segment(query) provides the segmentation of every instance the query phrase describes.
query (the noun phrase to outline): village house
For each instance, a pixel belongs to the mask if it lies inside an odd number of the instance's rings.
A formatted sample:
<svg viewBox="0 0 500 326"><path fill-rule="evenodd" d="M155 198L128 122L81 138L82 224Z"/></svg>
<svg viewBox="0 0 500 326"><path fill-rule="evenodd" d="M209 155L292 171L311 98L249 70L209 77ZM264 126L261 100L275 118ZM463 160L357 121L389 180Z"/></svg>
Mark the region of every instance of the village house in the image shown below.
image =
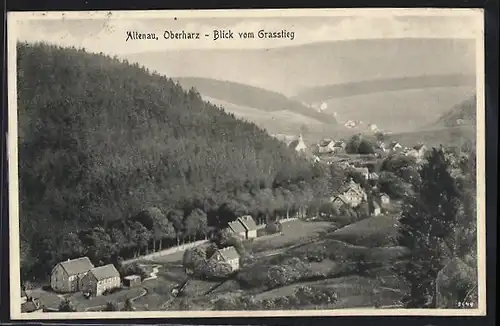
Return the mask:
<svg viewBox="0 0 500 326"><path fill-rule="evenodd" d="M371 132L377 132L378 130L378 128L376 124L370 124L369 123L368 128Z"/></svg>
<svg viewBox="0 0 500 326"><path fill-rule="evenodd" d="M376 146L378 147L376 148L382 151L382 152L386 152L387 150L385 142L381 141L377 141Z"/></svg>
<svg viewBox="0 0 500 326"><path fill-rule="evenodd" d="M245 230L245 239L252 239L257 237L257 229L258 227L254 219L249 215L244 215L246 216L239 217L238 220L243 226Z"/></svg>
<svg viewBox="0 0 500 326"><path fill-rule="evenodd" d="M228 226L229 230L230 230L242 238L246 238L247 231L239 219L236 220L228 223Z"/></svg>
<svg viewBox="0 0 500 326"><path fill-rule="evenodd" d="M400 151L402 150L402 146L399 142L395 141L392 141L389 146L389 149L392 151Z"/></svg>
<svg viewBox="0 0 500 326"><path fill-rule="evenodd" d="M333 146L333 152L336 153L341 153L341 152L345 151L346 146L346 142L342 140L339 140L335 142Z"/></svg>
<svg viewBox="0 0 500 326"><path fill-rule="evenodd" d="M422 144L417 144L419 145L415 145L412 149L410 149L406 155L414 157L418 161L416 162L420 162L424 159L427 149L427 147L426 146Z"/></svg>
<svg viewBox="0 0 500 326"><path fill-rule="evenodd" d="M377 173L373 172L371 172L370 174L369 172L368 178L369 180L373 180L375 181L379 179L379 175Z"/></svg>
<svg viewBox="0 0 500 326"><path fill-rule="evenodd" d="M351 179L349 183L340 189L339 189L338 193L331 197L330 200L334 205L338 207L346 204L353 208L359 206L362 202L367 200L367 195L360 185L356 183Z"/></svg>
<svg viewBox="0 0 500 326"><path fill-rule="evenodd" d="M133 287L137 286L141 284L141 277L138 275L128 275L123 278L123 282L125 286L132 287Z"/></svg>
<svg viewBox="0 0 500 326"><path fill-rule="evenodd" d="M288 146L289 148L293 149L298 152L305 152L307 149L308 148L303 139L303 137L301 134L297 139L291 142Z"/></svg>
<svg viewBox="0 0 500 326"><path fill-rule="evenodd" d="M385 204L385 205L390 203L390 198L387 194L383 193L381 193L379 197L380 197L380 200L381 204Z"/></svg>
<svg viewBox="0 0 500 326"><path fill-rule="evenodd" d="M230 246L222 249L218 249L212 256L210 259L213 259L219 262L225 262L231 266L233 272L234 271L239 270L239 260L240 256L235 247L234 246Z"/></svg>
<svg viewBox="0 0 500 326"><path fill-rule="evenodd" d="M92 296L98 296L103 294L107 290L117 288L121 286L120 275L118 271L113 264L109 264L102 266L96 267L92 269L81 279L80 284L80 288L83 293L88 293Z"/></svg>
<svg viewBox="0 0 500 326"><path fill-rule="evenodd" d="M43 307L39 299L35 298L29 297L26 301L21 304L21 312L24 313L28 313L41 312L43 311Z"/></svg>
<svg viewBox="0 0 500 326"><path fill-rule="evenodd" d="M353 168L353 171L362 175L365 180L367 180L368 179L370 174L368 168L364 167L357 167Z"/></svg>
<svg viewBox="0 0 500 326"><path fill-rule="evenodd" d="M326 139L324 140L318 144L317 151L317 152L321 154L330 153L334 152L335 148L335 142L332 140L330 139Z"/></svg>
<svg viewBox="0 0 500 326"><path fill-rule="evenodd" d="M54 291L62 293L77 292L79 289L79 282L94 266L88 257L81 257L79 258L58 263L53 269L51 273L50 283L51 287Z"/></svg>

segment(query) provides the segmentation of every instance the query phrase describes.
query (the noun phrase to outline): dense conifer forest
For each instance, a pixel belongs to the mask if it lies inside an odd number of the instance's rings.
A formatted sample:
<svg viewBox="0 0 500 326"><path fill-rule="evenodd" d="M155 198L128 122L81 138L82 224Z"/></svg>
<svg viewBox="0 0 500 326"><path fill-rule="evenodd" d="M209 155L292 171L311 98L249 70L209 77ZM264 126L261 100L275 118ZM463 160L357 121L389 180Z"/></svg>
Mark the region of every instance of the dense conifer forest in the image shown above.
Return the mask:
<svg viewBox="0 0 500 326"><path fill-rule="evenodd" d="M58 261L87 254L95 264L117 261L180 242L203 238L240 214L250 213L259 221L296 212L305 203L324 192L331 186L325 168L311 163L253 124L238 120L220 108L203 101L194 89L186 90L170 79L128 62L101 54L91 54L82 49L56 47L42 43L36 44L19 43L17 49L18 93L21 263L23 278L45 277Z"/></svg>

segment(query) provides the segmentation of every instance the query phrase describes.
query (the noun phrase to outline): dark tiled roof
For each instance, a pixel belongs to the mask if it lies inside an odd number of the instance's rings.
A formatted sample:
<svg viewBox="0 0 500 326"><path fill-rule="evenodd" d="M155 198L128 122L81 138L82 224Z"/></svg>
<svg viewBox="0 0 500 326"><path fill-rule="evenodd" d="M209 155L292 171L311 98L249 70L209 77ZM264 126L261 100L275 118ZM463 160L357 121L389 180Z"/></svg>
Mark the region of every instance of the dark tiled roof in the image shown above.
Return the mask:
<svg viewBox="0 0 500 326"><path fill-rule="evenodd" d="M94 275L97 280L102 280L120 276L119 273L113 264L110 264L98 267L97 267L90 270L90 272Z"/></svg>
<svg viewBox="0 0 500 326"><path fill-rule="evenodd" d="M250 231L257 230L257 225L254 219L250 215L246 215L239 218L240 221L243 225L246 230L246 231Z"/></svg>
<svg viewBox="0 0 500 326"><path fill-rule="evenodd" d="M243 225L239 220L235 220L235 221L229 223L229 228L234 231L234 232L240 234L238 233L246 232L246 231Z"/></svg>
<svg viewBox="0 0 500 326"><path fill-rule="evenodd" d="M81 257L76 259L60 262L60 264L64 270L65 270L68 275L76 275L78 274L87 272L94 267L89 258L87 257Z"/></svg>
<svg viewBox="0 0 500 326"><path fill-rule="evenodd" d="M322 142L321 140L320 146L323 147L327 146L334 141L330 140L323 140Z"/></svg>
<svg viewBox="0 0 500 326"><path fill-rule="evenodd" d="M234 246L230 246L219 250L219 252L224 259L225 260L231 260L236 259L240 257L239 253L237 251Z"/></svg>

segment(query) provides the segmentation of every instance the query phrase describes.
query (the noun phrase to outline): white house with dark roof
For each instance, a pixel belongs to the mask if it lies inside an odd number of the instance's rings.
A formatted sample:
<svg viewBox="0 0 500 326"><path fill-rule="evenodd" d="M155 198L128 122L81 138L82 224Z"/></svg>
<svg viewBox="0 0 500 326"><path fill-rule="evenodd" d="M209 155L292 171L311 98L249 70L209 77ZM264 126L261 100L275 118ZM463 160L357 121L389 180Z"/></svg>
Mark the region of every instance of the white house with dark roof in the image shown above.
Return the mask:
<svg viewBox="0 0 500 326"><path fill-rule="evenodd" d="M63 293L76 292L79 290L79 282L94 266L88 257L81 257L76 259L64 261L57 264L53 269L51 273L51 287L54 291Z"/></svg>
<svg viewBox="0 0 500 326"><path fill-rule="evenodd" d="M257 237L257 231L258 227L254 219L250 215L246 215L238 218L238 220L243 226L245 230L245 239L252 239Z"/></svg>
<svg viewBox="0 0 500 326"><path fill-rule="evenodd" d="M229 264L232 268L233 272L239 269L239 260L240 256L235 247L234 246L230 246L222 249L218 249L210 258L219 262L225 262Z"/></svg>
<svg viewBox="0 0 500 326"><path fill-rule="evenodd" d="M229 230L230 230L239 236L243 238L246 238L247 231L240 220L237 219L237 220L230 222L229 222L228 226Z"/></svg>
<svg viewBox="0 0 500 326"><path fill-rule="evenodd" d="M118 271L113 264L109 264L102 266L93 268L81 279L80 284L81 291L88 293L93 296L98 296L103 294L107 290L108 290L120 287L121 283L120 279L120 275Z"/></svg>
<svg viewBox="0 0 500 326"><path fill-rule="evenodd" d="M325 153L331 153L335 151L335 143L333 140L329 139L325 139L318 144L317 152L322 154Z"/></svg>
<svg viewBox="0 0 500 326"><path fill-rule="evenodd" d="M340 207L346 204L353 208L359 206L362 202L367 200L367 195L361 186L352 180L344 186L339 189L336 194L330 198L330 201L336 206Z"/></svg>

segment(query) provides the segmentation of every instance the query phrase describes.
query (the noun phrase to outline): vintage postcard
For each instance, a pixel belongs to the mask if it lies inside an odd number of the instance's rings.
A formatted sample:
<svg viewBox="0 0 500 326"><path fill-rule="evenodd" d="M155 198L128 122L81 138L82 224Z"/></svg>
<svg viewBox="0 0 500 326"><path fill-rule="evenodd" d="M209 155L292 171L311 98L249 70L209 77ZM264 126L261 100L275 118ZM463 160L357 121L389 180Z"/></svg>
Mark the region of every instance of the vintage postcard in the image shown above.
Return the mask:
<svg viewBox="0 0 500 326"><path fill-rule="evenodd" d="M485 236L485 144L483 11L478 9L320 9L316 10L264 10L8 13L8 26L11 307L12 319L29 319L379 315L484 315L486 311Z"/></svg>

